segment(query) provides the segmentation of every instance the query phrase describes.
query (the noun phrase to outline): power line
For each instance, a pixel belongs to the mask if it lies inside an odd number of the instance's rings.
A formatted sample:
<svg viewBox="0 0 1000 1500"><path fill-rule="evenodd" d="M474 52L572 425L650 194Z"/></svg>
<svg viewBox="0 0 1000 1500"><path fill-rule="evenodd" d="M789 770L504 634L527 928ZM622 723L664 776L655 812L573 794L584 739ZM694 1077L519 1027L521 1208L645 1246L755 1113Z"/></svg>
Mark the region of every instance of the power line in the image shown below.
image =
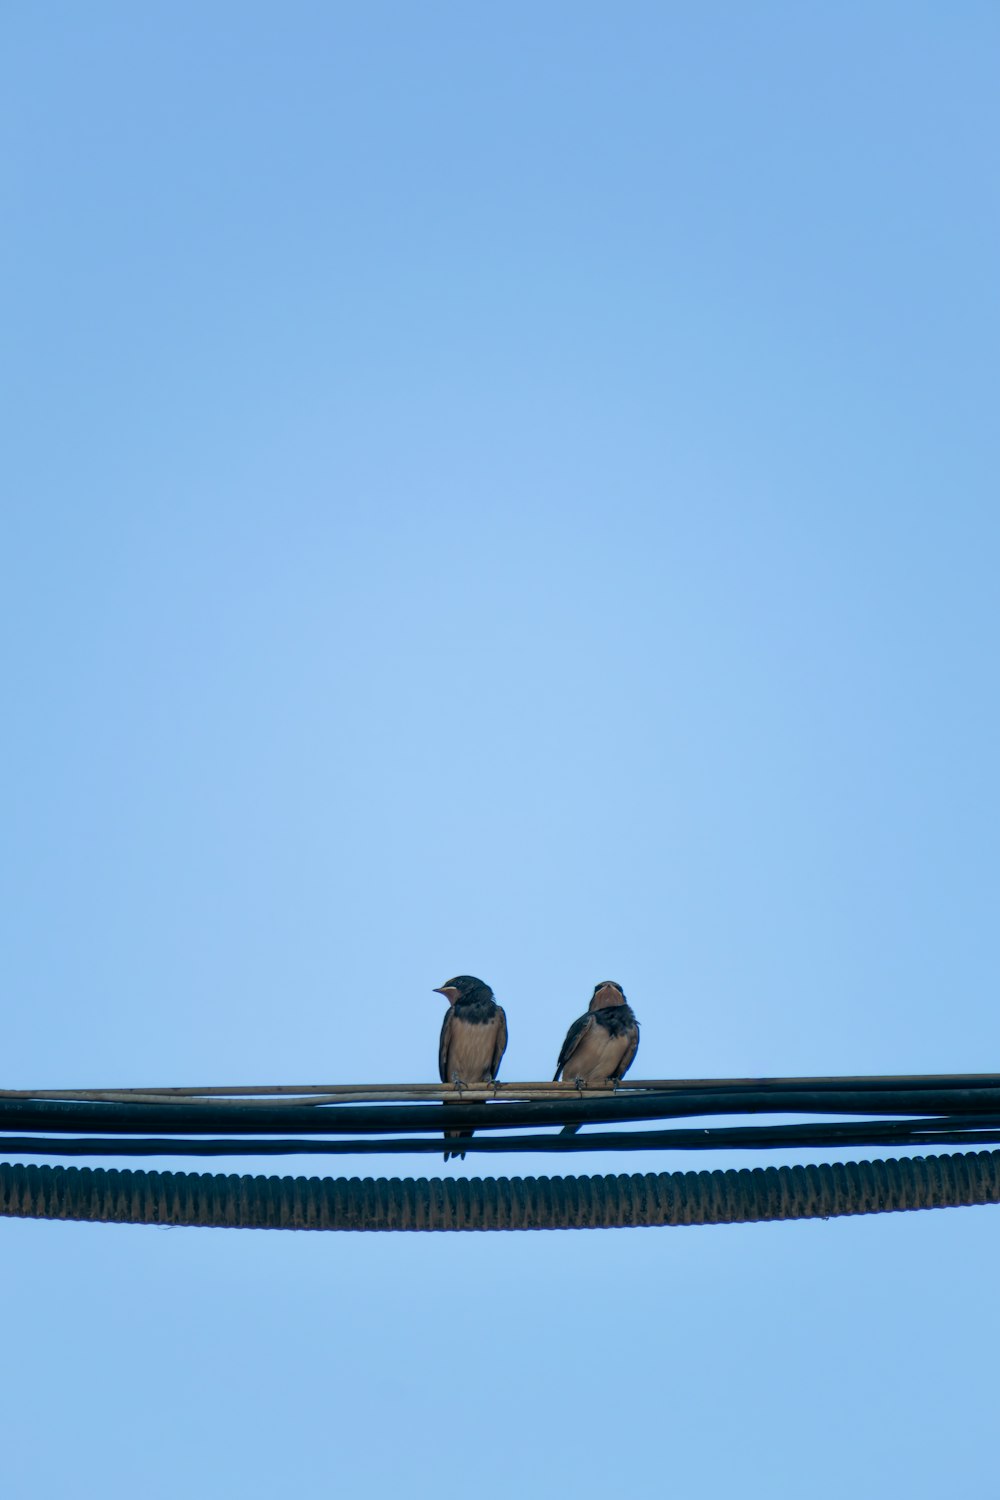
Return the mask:
<svg viewBox="0 0 1000 1500"><path fill-rule="evenodd" d="M575 1178L427 1179L330 1179L149 1172L0 1164L0 1215L64 1220L254 1228L333 1230L466 1230L643 1227L805 1218L1000 1203L1000 1151L934 1157L813 1166Z"/></svg>

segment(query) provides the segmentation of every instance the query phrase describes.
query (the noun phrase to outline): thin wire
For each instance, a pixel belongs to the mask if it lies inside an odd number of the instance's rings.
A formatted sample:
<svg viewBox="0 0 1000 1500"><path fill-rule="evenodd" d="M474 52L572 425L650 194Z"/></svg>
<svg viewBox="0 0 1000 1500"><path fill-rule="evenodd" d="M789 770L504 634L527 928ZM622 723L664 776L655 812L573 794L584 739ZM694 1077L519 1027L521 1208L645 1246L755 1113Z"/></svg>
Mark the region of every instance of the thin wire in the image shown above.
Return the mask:
<svg viewBox="0 0 1000 1500"><path fill-rule="evenodd" d="M220 1103L250 1099L262 1102L269 1097L284 1103L296 1096L355 1102L445 1101L456 1098L455 1087L426 1083L324 1084L257 1086L244 1085L77 1089L0 1089L0 1101L33 1099L84 1102L161 1102L179 1100L216 1100ZM588 1086L587 1097L602 1098L636 1092L657 1093L751 1090L769 1092L808 1089L814 1091L898 1091L957 1088L1000 1088L1000 1074L852 1075L818 1077L644 1080L624 1079L612 1089ZM461 1099L470 1102L496 1098L557 1100L583 1097L573 1082L530 1081L492 1084L460 1091Z"/></svg>

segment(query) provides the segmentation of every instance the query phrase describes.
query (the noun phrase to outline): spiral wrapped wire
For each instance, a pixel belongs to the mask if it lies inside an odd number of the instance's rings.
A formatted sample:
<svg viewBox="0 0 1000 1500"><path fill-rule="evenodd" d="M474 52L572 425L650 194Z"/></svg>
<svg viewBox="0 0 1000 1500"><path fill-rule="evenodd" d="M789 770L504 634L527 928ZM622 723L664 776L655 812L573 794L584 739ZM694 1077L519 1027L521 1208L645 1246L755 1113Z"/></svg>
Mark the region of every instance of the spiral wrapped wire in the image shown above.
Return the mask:
<svg viewBox="0 0 1000 1500"><path fill-rule="evenodd" d="M285 1177L84 1168L0 1163L0 1216L80 1221L252 1228L376 1231L399 1230L435 1231L599 1228L749 1222L848 1215L1000 1202L1000 1150L834 1164L579 1177L533 1177L450 1179Z"/></svg>

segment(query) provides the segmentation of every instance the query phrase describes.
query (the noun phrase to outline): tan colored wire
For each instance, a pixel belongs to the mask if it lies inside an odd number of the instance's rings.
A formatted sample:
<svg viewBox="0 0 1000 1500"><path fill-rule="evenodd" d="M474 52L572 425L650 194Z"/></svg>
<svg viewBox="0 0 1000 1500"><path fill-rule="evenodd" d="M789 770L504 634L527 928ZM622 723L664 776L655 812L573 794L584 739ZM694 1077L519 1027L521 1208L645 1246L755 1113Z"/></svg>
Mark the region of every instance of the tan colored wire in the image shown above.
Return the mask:
<svg viewBox="0 0 1000 1500"><path fill-rule="evenodd" d="M0 1089L0 1101L22 1099L87 1102L153 1103L208 1100L238 1103L252 1100L256 1103L352 1103L433 1102L456 1098L455 1088L437 1083L350 1083L264 1086L243 1085L77 1089ZM608 1097L614 1093L704 1091L723 1092L731 1088L762 1087L773 1090L810 1088L818 1085L848 1089L860 1086L938 1086L975 1087L1000 1086L1000 1075L982 1074L912 1075L710 1079L622 1080L615 1089L590 1086L585 1091L588 1098ZM461 1091L463 1102L474 1103L494 1098L552 1100L582 1096L572 1082L537 1081L499 1083Z"/></svg>

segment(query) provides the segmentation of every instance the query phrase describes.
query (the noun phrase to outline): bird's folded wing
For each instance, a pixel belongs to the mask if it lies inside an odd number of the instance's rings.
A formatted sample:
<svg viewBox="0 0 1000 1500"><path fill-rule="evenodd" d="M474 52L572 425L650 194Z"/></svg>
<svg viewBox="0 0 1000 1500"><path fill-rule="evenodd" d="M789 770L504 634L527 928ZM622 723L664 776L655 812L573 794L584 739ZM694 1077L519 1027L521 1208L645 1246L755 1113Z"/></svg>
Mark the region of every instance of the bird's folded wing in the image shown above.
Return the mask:
<svg viewBox="0 0 1000 1500"><path fill-rule="evenodd" d="M507 1046L508 1036L506 1017L503 1008L497 1006L497 1025L492 1059L491 1072L492 1080L496 1079L500 1063Z"/></svg>
<svg viewBox="0 0 1000 1500"><path fill-rule="evenodd" d="M617 1069L615 1076L619 1079L623 1077L630 1067L636 1055L639 1042L639 1028L636 1024L630 1034L628 1049Z"/></svg>
<svg viewBox="0 0 1000 1500"><path fill-rule="evenodd" d="M587 1013L577 1019L570 1027L560 1052L554 1079L556 1081L587 1033L593 1029L595 1022L592 1014Z"/></svg>

